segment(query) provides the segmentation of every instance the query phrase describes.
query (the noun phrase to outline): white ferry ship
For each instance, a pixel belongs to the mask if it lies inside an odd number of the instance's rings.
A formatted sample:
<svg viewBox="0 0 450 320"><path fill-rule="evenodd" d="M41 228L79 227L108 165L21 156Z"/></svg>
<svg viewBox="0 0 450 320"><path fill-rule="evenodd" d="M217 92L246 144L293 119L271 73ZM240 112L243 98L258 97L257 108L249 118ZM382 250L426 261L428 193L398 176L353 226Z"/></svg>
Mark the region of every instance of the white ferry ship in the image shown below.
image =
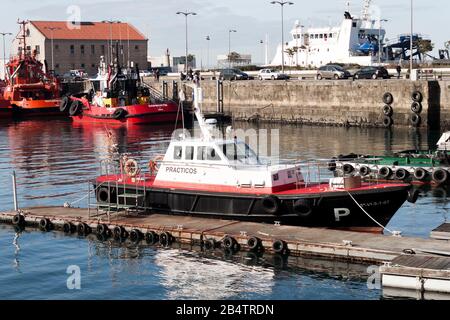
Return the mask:
<svg viewBox="0 0 450 320"><path fill-rule="evenodd" d="M340 26L333 27L313 28L306 28L297 21L294 26L294 28L291 32L292 40L284 46L284 66L319 67L331 63L357 64L364 66L370 66L379 62L379 45L384 43L386 33L381 24L380 18L374 19L370 13L371 0L365 0L361 17L355 17L351 15L349 11L345 12L343 21ZM278 66L282 65L282 45L280 44L277 49L276 55L270 64L274 66ZM381 53L383 59L383 49Z"/></svg>

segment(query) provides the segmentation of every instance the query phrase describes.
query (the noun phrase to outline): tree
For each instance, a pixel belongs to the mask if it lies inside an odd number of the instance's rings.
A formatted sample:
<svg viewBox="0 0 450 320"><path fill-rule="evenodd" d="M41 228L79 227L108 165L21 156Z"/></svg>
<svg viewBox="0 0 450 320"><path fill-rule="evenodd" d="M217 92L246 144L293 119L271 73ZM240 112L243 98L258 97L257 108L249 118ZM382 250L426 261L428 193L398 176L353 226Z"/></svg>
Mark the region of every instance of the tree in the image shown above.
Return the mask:
<svg viewBox="0 0 450 320"><path fill-rule="evenodd" d="M421 54L427 53L428 52L433 51L434 47L434 44L430 41L432 40L419 39L416 44L417 44L418 50Z"/></svg>
<svg viewBox="0 0 450 320"><path fill-rule="evenodd" d="M228 61L231 63L235 63L239 61L241 57L242 56L238 53L236 52L232 52L226 57L228 57Z"/></svg>

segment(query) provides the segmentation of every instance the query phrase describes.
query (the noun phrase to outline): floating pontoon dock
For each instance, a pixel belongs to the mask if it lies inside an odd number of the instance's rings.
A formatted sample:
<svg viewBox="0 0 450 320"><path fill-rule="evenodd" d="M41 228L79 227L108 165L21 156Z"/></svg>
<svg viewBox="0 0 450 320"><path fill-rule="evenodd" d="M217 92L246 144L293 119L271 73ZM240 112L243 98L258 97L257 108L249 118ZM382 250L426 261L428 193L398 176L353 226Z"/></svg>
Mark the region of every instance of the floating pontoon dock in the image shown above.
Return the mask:
<svg viewBox="0 0 450 320"><path fill-rule="evenodd" d="M92 214L92 210L60 207L39 207L0 213L0 222L28 227L39 227L45 231L60 230L67 233L78 233L82 235L95 234L104 238L113 237L128 238L134 242L146 241L152 244L170 245L172 241L182 244L201 245L208 249L220 247L234 251L255 251L295 256L324 258L340 261L383 265L380 270L384 282L389 288L414 289L424 292L435 292L450 293L450 242L446 240L423 239L406 237L371 234L334 230L297 227L191 217L153 214L154 215L129 215L117 213L109 216ZM449 224L442 226L436 230L448 230Z"/></svg>

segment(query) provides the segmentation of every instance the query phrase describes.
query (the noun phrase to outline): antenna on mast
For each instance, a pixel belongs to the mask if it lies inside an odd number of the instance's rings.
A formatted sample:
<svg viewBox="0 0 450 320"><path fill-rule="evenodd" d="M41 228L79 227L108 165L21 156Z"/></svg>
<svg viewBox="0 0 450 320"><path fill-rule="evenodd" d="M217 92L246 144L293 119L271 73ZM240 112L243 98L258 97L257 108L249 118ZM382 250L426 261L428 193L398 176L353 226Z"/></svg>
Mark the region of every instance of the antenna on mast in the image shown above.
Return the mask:
<svg viewBox="0 0 450 320"><path fill-rule="evenodd" d="M361 19L365 21L369 21L370 19L370 12L369 12L372 0L364 0L363 11L362 10L362 15Z"/></svg>

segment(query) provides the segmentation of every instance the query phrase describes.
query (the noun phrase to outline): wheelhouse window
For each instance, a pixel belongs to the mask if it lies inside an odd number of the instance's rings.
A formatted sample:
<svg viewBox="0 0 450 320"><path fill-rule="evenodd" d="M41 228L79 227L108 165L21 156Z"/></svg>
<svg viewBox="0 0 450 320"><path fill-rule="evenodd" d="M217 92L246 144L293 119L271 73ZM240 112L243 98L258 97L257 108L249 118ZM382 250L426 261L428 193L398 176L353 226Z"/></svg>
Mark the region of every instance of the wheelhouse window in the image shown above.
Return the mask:
<svg viewBox="0 0 450 320"><path fill-rule="evenodd" d="M194 147L190 146L188 146L186 147L185 156L185 160L189 160L190 161L194 160Z"/></svg>
<svg viewBox="0 0 450 320"><path fill-rule="evenodd" d="M221 145L222 151L229 161L238 161L244 163L255 164L259 164L259 160L257 156L253 150L249 146L243 142L237 142L233 143L227 143Z"/></svg>
<svg viewBox="0 0 450 320"><path fill-rule="evenodd" d="M217 153L215 149L211 147L208 147L207 150L207 160L212 161L219 161L221 160L219 155Z"/></svg>
<svg viewBox="0 0 450 320"><path fill-rule="evenodd" d="M175 146L174 149L174 156L173 156L175 160L181 160L182 158L183 153L182 151L182 147L180 146Z"/></svg>

